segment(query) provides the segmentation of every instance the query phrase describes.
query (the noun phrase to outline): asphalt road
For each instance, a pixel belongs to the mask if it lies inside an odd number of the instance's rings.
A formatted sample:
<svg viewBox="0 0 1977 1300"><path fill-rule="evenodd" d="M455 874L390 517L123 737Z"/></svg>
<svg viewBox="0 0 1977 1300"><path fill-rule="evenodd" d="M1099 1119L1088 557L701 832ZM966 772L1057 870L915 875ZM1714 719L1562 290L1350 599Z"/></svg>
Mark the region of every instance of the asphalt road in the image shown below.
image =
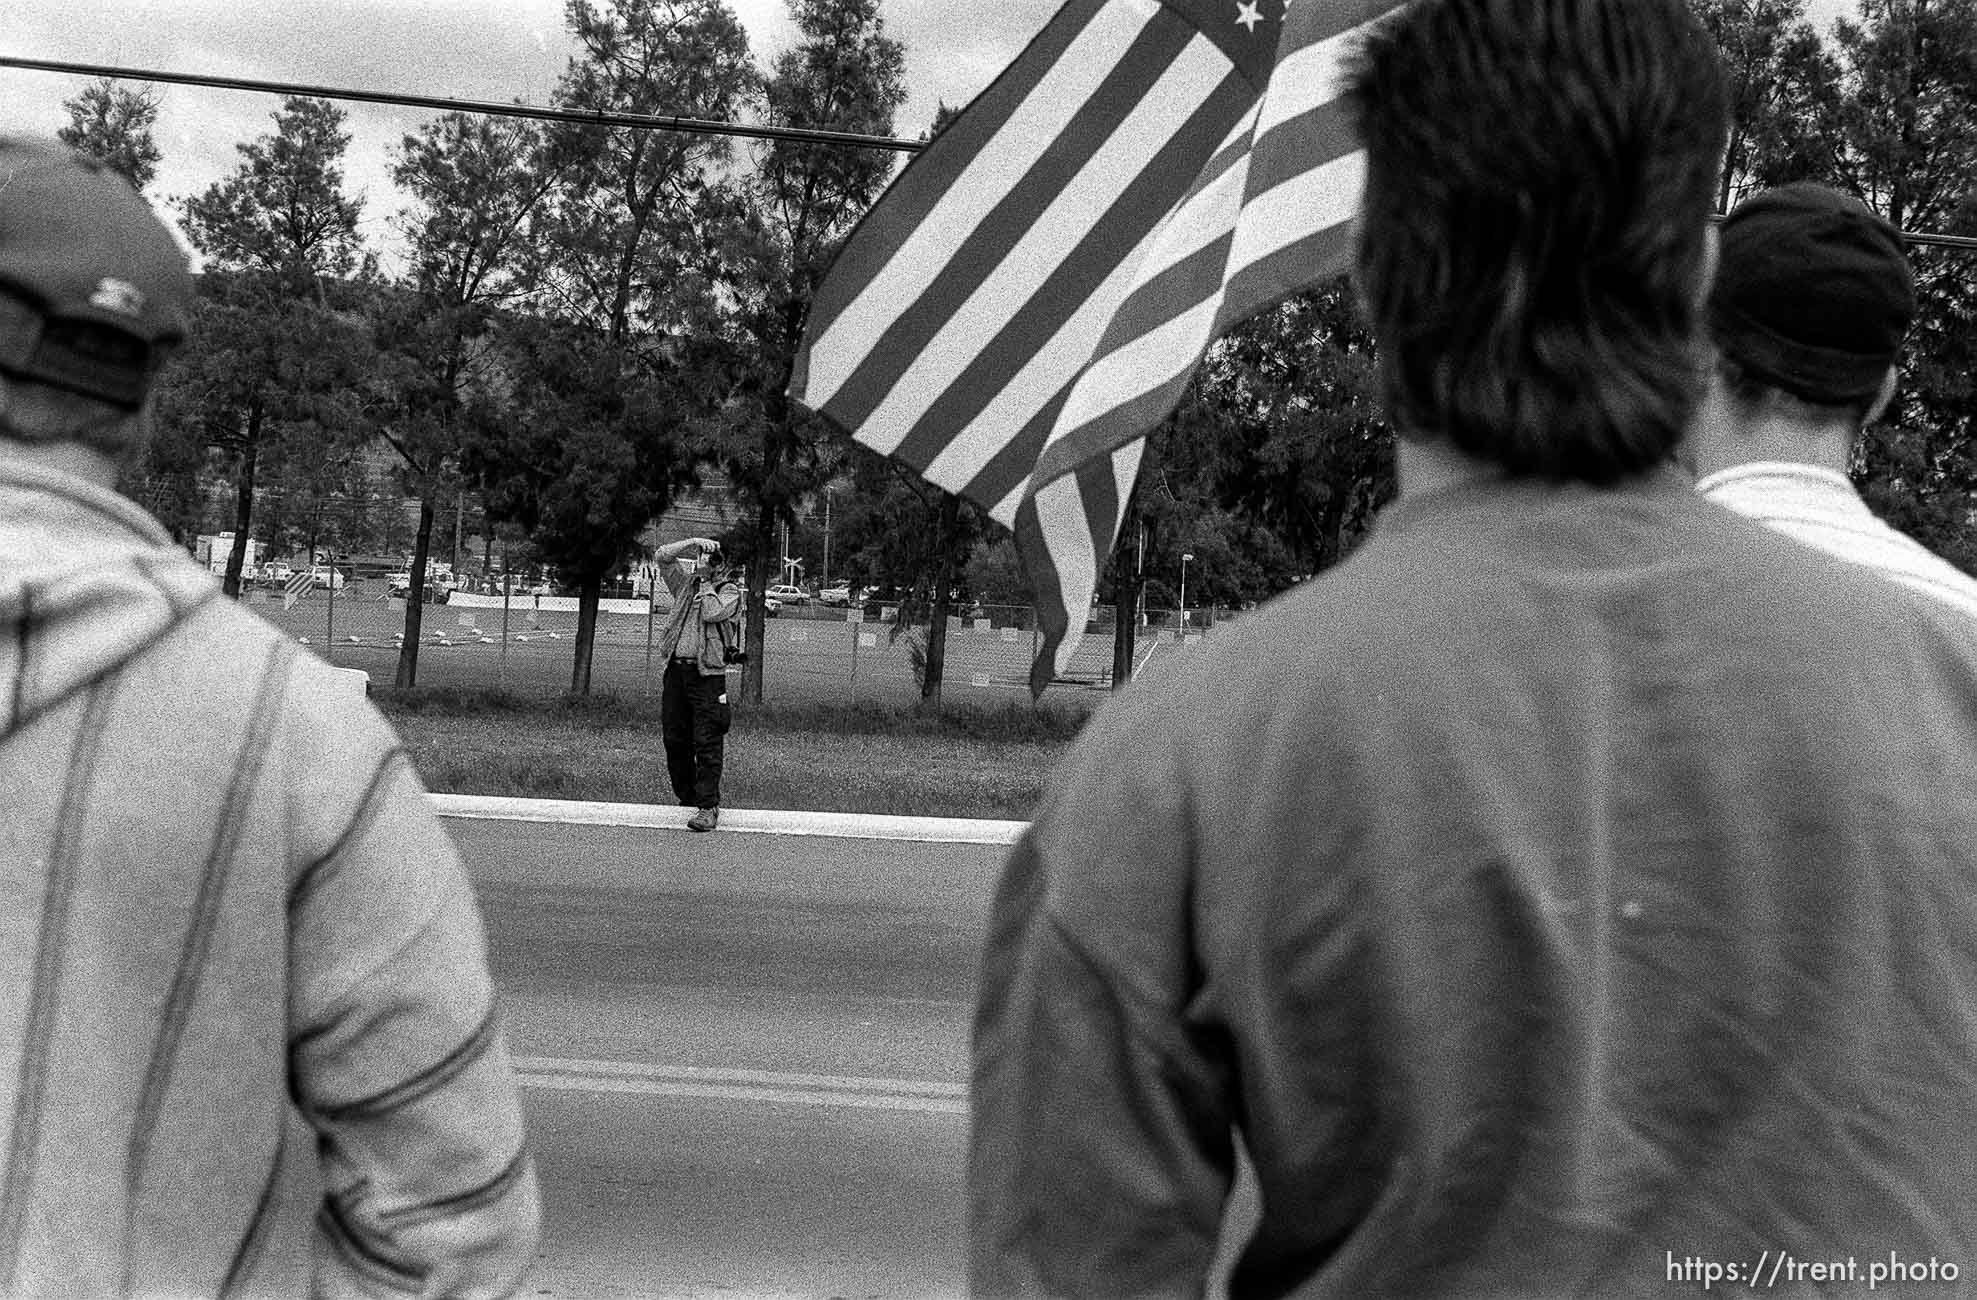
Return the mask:
<svg viewBox="0 0 1977 1300"><path fill-rule="evenodd" d="M961 1294L967 1026L988 901L1003 847L453 820L449 823L479 887L546 1197L544 1246L530 1294L565 1297L929 1297Z"/></svg>

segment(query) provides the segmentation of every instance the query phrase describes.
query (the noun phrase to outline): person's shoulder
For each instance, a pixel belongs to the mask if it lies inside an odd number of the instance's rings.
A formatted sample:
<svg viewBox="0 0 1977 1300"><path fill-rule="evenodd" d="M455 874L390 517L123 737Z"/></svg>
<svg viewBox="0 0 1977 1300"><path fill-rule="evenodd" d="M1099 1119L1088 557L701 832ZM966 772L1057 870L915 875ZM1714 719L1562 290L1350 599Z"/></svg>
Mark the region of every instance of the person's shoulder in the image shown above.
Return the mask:
<svg viewBox="0 0 1977 1300"><path fill-rule="evenodd" d="M381 751L397 745L395 732L368 698L370 675L366 670L332 665L260 615L222 598L203 607L185 624L182 652L191 654L206 668L188 679L188 688L249 700L260 697L281 716L280 731L291 744L322 745L331 737L360 742L366 751Z"/></svg>

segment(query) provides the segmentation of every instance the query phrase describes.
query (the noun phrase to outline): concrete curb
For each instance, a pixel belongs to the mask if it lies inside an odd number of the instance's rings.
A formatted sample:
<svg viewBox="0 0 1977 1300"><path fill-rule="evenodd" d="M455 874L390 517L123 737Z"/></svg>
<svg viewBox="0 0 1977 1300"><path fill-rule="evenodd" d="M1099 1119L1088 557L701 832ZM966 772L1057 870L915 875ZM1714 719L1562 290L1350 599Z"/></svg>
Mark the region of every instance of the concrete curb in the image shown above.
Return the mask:
<svg viewBox="0 0 1977 1300"><path fill-rule="evenodd" d="M1013 845L1029 824L1019 821L894 816L722 808L718 833L730 832L952 843ZM694 810L674 806L435 794L430 796L440 817L510 820L559 824L683 830Z"/></svg>

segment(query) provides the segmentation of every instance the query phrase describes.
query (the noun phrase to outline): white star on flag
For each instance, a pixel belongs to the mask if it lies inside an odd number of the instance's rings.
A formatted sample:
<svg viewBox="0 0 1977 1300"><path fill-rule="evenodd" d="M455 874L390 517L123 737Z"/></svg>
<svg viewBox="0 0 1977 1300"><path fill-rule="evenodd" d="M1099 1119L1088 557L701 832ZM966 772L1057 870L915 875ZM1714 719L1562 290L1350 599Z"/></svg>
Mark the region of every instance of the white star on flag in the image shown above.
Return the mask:
<svg viewBox="0 0 1977 1300"><path fill-rule="evenodd" d="M1253 34L1256 26L1264 20L1259 8L1256 3L1242 3L1238 5L1239 13L1235 21Z"/></svg>
<svg viewBox="0 0 1977 1300"><path fill-rule="evenodd" d="M1346 67L1365 29L1399 6L1400 0L1303 0L1287 8L1280 38L1261 42L1236 35L1224 0L1068 0L1023 54L901 173L849 240L814 296L789 395L1012 528L1038 603L1041 645L1030 675L1035 695L1066 672L1084 632L1102 563L1116 537L1149 432L1174 408L1212 339L1260 309L1345 268L1364 165L1340 96ZM1255 0L1242 0L1237 22L1263 18Z"/></svg>

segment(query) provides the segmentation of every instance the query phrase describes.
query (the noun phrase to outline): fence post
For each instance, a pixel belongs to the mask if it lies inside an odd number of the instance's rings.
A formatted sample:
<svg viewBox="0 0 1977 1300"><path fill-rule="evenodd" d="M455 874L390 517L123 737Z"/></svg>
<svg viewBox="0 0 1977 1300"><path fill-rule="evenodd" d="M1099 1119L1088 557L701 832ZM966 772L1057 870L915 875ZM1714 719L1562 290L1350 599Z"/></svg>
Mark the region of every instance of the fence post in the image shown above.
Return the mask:
<svg viewBox="0 0 1977 1300"><path fill-rule="evenodd" d="M509 650L510 630L510 597L511 575L505 568L505 547L502 591L503 596L502 617L502 638L499 665L498 687L505 692L506 686L506 667Z"/></svg>
<svg viewBox="0 0 1977 1300"><path fill-rule="evenodd" d="M328 580L329 598L327 608L327 616L325 640L326 644L326 662L334 663L334 615L337 571L332 562L328 569Z"/></svg>
<svg viewBox="0 0 1977 1300"><path fill-rule="evenodd" d="M652 688L652 664L654 640L654 627L656 619L656 589L658 582L656 572L648 576L648 621L645 666L645 687L648 695Z"/></svg>

